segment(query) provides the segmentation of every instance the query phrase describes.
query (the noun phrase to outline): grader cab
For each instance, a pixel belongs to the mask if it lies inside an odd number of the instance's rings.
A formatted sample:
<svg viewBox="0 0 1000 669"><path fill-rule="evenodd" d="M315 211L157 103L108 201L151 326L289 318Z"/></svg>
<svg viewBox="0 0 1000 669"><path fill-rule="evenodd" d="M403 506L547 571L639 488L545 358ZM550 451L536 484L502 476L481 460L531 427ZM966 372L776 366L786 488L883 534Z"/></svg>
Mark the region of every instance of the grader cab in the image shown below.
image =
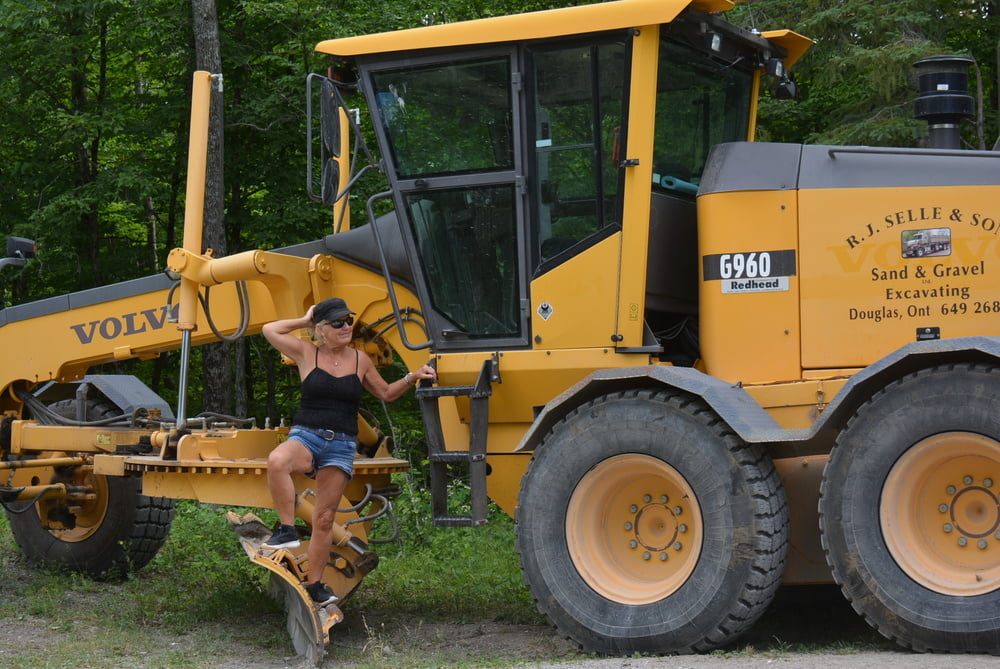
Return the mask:
<svg viewBox="0 0 1000 669"><path fill-rule="evenodd" d="M325 296L343 296L358 313L357 343L387 363L394 351L409 368L433 359L439 382L417 390L426 429L436 524L474 526L487 522L488 498L517 519L517 545L524 576L542 612L582 649L609 654L701 652L733 642L765 612L778 586L836 581L865 620L906 648L947 652L1000 652L1000 431L994 405L1000 390L1000 284L993 275L1000 228L1000 153L754 143L756 99L765 85L784 95L794 87L785 73L811 44L793 31L744 31L721 18L729 0L623 0L322 42L316 48L332 57L329 75L309 77L310 190L334 210L335 233L313 243L216 259L203 251L197 219L167 263L181 285L175 305L167 278L156 277L6 310L0 336L17 355L3 367L5 503L18 506L15 534L27 555L96 571L149 561L165 534L173 498L267 508L265 457L284 429L243 424L231 417L186 418L128 380L83 376L92 364L182 349L229 334L251 335L270 319L296 316ZM345 597L377 562L367 544L373 508L386 510L391 474L405 469L376 431L366 430L326 578ZM289 607L289 628L298 651L318 660L341 612L312 608L301 587L304 554L260 552L261 524L233 518L249 557L267 568ZM378 168L389 185L367 201L369 224L350 230L347 202L362 173ZM454 466L467 467L473 497L468 510L449 505L447 475ZM302 480L299 516L309 523L309 481ZM907 251L922 238L945 240L924 255ZM196 89L204 93L212 77L198 72ZM215 287L201 314L196 297ZM376 139L378 159L365 147L365 136Z"/></svg>

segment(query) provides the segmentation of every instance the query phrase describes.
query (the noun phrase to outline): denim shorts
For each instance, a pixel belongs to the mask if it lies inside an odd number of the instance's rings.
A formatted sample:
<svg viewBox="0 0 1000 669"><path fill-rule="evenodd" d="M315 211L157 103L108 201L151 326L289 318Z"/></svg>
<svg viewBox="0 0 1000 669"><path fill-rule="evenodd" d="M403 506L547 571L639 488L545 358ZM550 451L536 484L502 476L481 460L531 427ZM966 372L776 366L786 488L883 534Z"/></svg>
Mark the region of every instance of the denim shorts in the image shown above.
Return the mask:
<svg viewBox="0 0 1000 669"><path fill-rule="evenodd" d="M353 467L356 448L356 437L343 433L302 426L293 426L288 435L289 440L293 439L305 446L312 455L313 463L313 471L307 475L313 478L319 469L330 466L336 466L347 474L349 479L353 477Z"/></svg>

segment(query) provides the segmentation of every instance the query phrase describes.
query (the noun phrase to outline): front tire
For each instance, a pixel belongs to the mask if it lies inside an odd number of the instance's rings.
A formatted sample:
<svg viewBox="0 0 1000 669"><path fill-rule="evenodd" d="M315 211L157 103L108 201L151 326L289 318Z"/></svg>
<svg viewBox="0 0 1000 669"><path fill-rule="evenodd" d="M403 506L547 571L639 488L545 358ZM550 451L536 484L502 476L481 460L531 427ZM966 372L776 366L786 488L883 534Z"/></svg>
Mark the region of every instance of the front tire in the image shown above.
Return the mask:
<svg viewBox="0 0 1000 669"><path fill-rule="evenodd" d="M788 513L783 489L770 459L757 448L743 443L699 400L668 393L642 389L595 398L563 418L544 439L522 481L517 517L517 544L524 576L540 609L560 631L587 651L611 654L704 652L731 642L751 626L770 604L783 573L788 539Z"/></svg>
<svg viewBox="0 0 1000 669"><path fill-rule="evenodd" d="M1000 424L996 404L1000 391L1000 368L977 365L936 367L910 375L886 387L860 408L839 437L824 474L819 503L823 545L834 576L848 600L873 628L901 645L920 651L965 652L1000 652Z"/></svg>
<svg viewBox="0 0 1000 669"><path fill-rule="evenodd" d="M31 561L62 565L97 578L117 578L146 565L156 554L166 540L174 514L174 499L141 495L141 478L95 475L91 467L54 468L50 482L93 490L93 498L71 503L64 499L44 499L29 505L14 504L8 507L7 514L12 533L23 554ZM91 401L87 408L87 420L97 420L113 413L113 408ZM53 403L51 409L70 418L75 412L73 401Z"/></svg>

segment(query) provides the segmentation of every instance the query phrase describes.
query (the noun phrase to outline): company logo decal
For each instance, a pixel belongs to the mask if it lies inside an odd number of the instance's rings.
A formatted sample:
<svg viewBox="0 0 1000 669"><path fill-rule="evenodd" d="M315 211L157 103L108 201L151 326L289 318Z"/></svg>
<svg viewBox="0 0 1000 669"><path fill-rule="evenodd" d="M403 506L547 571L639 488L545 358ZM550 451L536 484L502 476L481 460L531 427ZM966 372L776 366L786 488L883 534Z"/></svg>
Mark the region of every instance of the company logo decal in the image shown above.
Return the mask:
<svg viewBox="0 0 1000 669"><path fill-rule="evenodd" d="M90 344L97 337L104 340L113 340L120 337L144 333L148 331L162 329L171 315L175 320L177 313L178 305L169 306L165 305L157 309L149 309L116 317L111 317L70 326L71 330L75 333L81 344Z"/></svg>

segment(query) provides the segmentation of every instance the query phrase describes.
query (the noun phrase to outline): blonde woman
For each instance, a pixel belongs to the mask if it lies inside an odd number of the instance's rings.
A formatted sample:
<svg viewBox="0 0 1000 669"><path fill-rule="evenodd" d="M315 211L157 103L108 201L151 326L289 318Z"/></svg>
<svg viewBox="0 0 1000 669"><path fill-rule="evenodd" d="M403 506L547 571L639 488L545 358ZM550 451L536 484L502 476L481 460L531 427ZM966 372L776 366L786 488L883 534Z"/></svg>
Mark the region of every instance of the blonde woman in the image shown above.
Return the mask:
<svg viewBox="0 0 1000 669"><path fill-rule="evenodd" d="M321 581L332 543L332 528L341 496L352 475L357 433L357 414L363 388L382 401L395 401L420 380L437 378L434 369L427 364L391 383L386 382L366 353L350 347L353 336L354 314L342 298L330 298L313 306L300 318L279 320L263 325L262 333L273 347L296 363L301 379L301 399L288 438L272 451L268 459L268 487L279 516L280 525L264 544L265 548L298 547L300 540L294 524L295 490L293 475L308 475L316 478L316 503L308 555L309 570L306 588L315 604L322 606L338 600L331 589ZM313 328L317 346L293 334L302 328Z"/></svg>

